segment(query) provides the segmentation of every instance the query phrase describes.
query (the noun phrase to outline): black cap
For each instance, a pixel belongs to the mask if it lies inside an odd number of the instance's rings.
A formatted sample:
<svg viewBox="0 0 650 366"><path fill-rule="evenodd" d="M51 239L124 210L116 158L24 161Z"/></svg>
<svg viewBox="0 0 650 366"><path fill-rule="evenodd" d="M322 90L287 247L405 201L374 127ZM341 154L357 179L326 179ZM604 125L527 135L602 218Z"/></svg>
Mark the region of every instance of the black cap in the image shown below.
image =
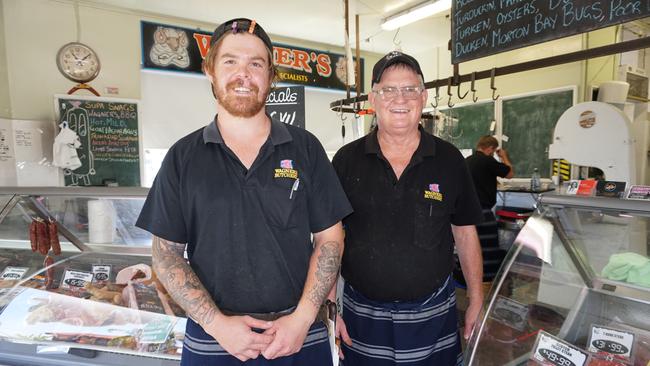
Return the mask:
<svg viewBox="0 0 650 366"><path fill-rule="evenodd" d="M420 75L424 81L424 77L419 64L416 59L411 56L398 51L392 51L384 56L374 65L372 75L372 85L379 83L382 75L386 68L392 65L399 63L407 65L411 68L419 75Z"/></svg>
<svg viewBox="0 0 650 366"><path fill-rule="evenodd" d="M236 18L227 21L218 26L214 31L210 42L210 46L217 42L223 35L229 32L233 34L243 32L255 35L263 41L267 48L272 54L273 50L273 46L270 38L264 30L256 21L245 18Z"/></svg>

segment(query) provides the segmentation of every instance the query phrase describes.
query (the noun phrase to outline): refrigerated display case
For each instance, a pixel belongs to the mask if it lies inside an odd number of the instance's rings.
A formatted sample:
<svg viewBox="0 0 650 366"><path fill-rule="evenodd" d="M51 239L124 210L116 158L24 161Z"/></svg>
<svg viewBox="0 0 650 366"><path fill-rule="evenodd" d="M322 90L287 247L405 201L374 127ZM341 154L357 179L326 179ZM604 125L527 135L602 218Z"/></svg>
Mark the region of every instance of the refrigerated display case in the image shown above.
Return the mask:
<svg viewBox="0 0 650 366"><path fill-rule="evenodd" d="M643 201L624 200L612 198L547 195L540 197L535 214L527 222L507 255L488 295L482 313L465 350L464 361L465 365L516 365L537 364L560 365L611 365L650 366L650 261L648 254L650 247L650 203ZM570 358L571 349L582 356ZM553 343L554 351L550 351L549 342Z"/></svg>
<svg viewBox="0 0 650 366"><path fill-rule="evenodd" d="M148 192L146 188L101 187L95 188L9 188L0 188L0 364L7 365L179 365L186 319L183 312L159 283L151 269L151 234L134 226Z"/></svg>

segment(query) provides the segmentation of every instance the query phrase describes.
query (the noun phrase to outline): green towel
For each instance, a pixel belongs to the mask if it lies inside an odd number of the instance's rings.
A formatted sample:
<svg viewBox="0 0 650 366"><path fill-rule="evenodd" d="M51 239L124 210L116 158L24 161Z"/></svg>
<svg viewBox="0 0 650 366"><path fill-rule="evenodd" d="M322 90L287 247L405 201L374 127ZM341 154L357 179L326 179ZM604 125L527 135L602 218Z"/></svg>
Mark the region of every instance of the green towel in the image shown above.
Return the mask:
<svg viewBox="0 0 650 366"><path fill-rule="evenodd" d="M640 267L635 267L630 270L628 275L627 282L647 287L650 287L650 262Z"/></svg>
<svg viewBox="0 0 650 366"><path fill-rule="evenodd" d="M628 252L626 253L619 253L611 256L608 264L602 269L602 276L609 279L619 281L628 281L628 282L641 284L644 279L650 283L650 279L647 279L647 272L639 272L640 269L650 264L650 259L637 253ZM634 271L633 280L629 280L630 271Z"/></svg>

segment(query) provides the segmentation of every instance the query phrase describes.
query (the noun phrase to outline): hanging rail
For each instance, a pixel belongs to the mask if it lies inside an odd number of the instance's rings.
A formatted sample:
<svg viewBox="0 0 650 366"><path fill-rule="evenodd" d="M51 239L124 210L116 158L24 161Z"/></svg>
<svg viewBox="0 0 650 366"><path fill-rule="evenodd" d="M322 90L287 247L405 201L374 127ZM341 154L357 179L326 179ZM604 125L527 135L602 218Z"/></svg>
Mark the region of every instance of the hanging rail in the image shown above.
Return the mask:
<svg viewBox="0 0 650 366"><path fill-rule="evenodd" d="M535 60L520 63L471 73L462 75L452 76L459 83L454 86L456 86L463 82L471 81L474 73L474 80L487 79L493 76L500 76L527 71L595 58L645 48L650 48L650 37L644 37L638 39L627 41L561 55ZM356 97L343 99L334 101L330 103L330 110L345 113L355 113L359 111L349 106L353 104L362 102L368 99L367 94ZM447 86L449 77L424 83L426 89L438 88L442 86Z"/></svg>

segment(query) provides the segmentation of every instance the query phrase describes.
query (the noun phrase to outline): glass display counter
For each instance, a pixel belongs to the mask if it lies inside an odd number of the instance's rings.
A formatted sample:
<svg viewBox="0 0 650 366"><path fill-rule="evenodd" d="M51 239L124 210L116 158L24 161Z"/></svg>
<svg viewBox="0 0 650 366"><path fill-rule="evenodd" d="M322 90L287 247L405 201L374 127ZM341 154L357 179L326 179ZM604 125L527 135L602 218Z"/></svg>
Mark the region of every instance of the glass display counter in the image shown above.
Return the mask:
<svg viewBox="0 0 650 366"><path fill-rule="evenodd" d="M148 192L146 188L99 187L95 188L0 188L0 365L128 365L177 365L180 359L186 319L184 314L157 280L151 268L151 234L134 226Z"/></svg>
<svg viewBox="0 0 650 366"><path fill-rule="evenodd" d="M544 195L540 198L535 215L528 220L508 254L494 282L479 320L465 351L464 363L468 365L560 365L564 366L607 365L650 366L650 260L647 255L650 248L650 203L610 198Z"/></svg>

